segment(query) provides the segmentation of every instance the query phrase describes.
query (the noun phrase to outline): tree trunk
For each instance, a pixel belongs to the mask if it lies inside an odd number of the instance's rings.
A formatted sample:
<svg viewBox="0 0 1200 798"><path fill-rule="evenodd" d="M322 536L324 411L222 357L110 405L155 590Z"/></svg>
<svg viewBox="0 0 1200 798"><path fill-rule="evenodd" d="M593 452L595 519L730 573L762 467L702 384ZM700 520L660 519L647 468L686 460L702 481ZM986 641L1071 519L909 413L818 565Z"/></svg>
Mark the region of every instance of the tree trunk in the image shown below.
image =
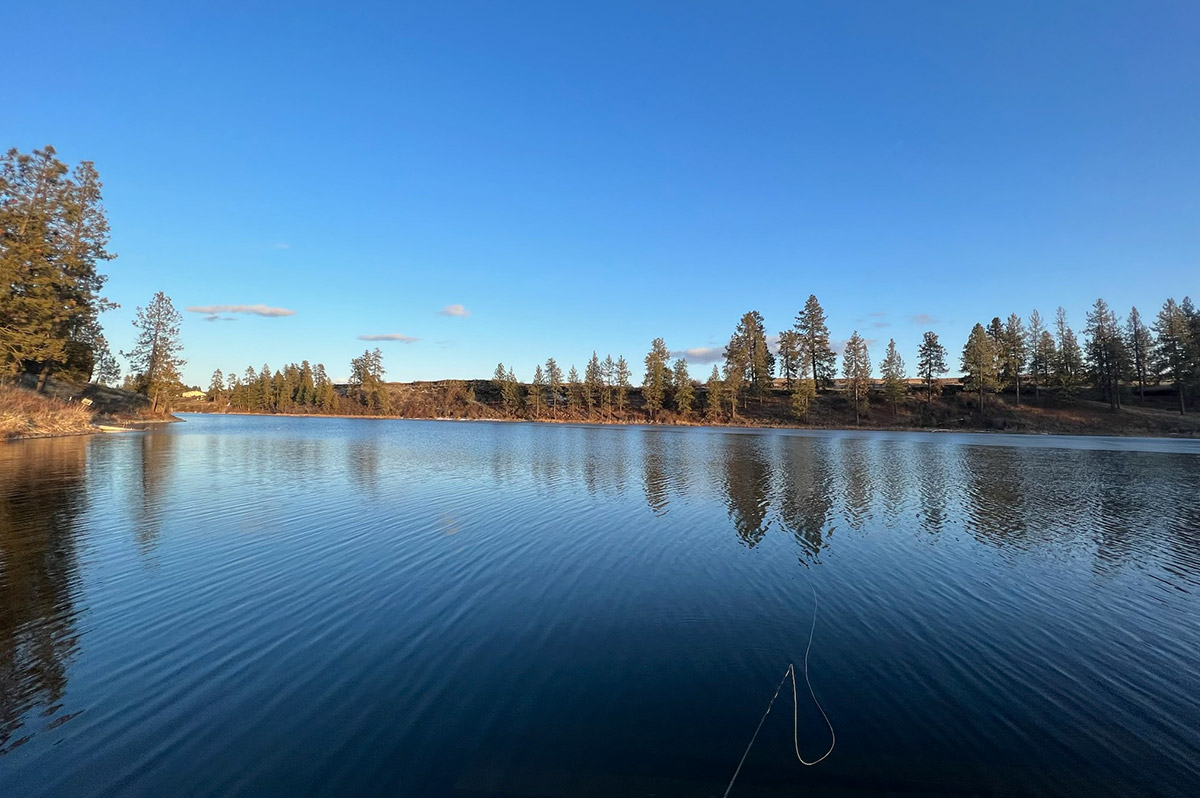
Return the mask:
<svg viewBox="0 0 1200 798"><path fill-rule="evenodd" d="M51 371L51 368L49 364L44 364L40 370L36 386L36 390L40 393L45 391L46 383Z"/></svg>
<svg viewBox="0 0 1200 798"><path fill-rule="evenodd" d="M1021 388L1020 377L1018 373L1015 377L1016 399L1016 406L1020 407L1021 401Z"/></svg>
<svg viewBox="0 0 1200 798"><path fill-rule="evenodd" d="M1179 411L1181 415L1185 413L1184 390L1182 381L1177 379L1176 381L1179 403Z"/></svg>

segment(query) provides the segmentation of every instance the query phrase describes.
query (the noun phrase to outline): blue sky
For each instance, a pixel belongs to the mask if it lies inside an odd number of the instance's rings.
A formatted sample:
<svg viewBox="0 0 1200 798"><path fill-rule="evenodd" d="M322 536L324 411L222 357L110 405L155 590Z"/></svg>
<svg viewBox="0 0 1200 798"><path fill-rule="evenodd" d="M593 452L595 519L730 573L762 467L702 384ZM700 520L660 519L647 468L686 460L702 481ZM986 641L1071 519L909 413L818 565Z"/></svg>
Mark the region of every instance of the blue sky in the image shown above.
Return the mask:
<svg viewBox="0 0 1200 798"><path fill-rule="evenodd" d="M525 379L549 356L581 368L593 349L639 363L657 335L675 351L722 347L743 312L756 308L773 333L788 326L810 292L821 298L835 339L862 330L877 363L892 336L911 367L922 331L937 330L955 358L973 322L1064 305L1077 329L1095 297L1151 315L1168 295L1200 294L1200 9L1196 2L1089 2L495 3L24 3L6 11L6 63L13 80L0 103L0 145L25 150L52 143L65 161L94 160L103 180L117 260L108 265L110 298L123 305L103 320L116 349L130 346L133 310L163 289L178 307L257 306L295 311L289 315L185 312L186 381L206 385L211 372L308 359L343 377L351 357L378 344L391 379L488 377L501 359ZM364 342L363 334L417 339Z"/></svg>

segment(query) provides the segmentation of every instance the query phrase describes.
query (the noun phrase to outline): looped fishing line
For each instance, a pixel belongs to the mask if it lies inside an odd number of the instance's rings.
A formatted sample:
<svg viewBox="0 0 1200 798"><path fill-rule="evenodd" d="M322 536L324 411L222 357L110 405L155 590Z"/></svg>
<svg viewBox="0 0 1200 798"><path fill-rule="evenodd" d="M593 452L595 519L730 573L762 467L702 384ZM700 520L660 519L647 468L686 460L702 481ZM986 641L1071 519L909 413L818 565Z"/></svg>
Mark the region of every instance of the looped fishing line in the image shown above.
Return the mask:
<svg viewBox="0 0 1200 798"><path fill-rule="evenodd" d="M790 663L776 689L738 765L722 798L728 798L739 773L785 681L791 676L793 697L793 735L795 755L802 765L813 766L821 762L831 754L836 744L836 735L827 714L816 697L809 676L808 661L814 635L817 610L817 596L813 586L813 615L809 638L804 657L804 677L814 703L822 715L829 729L831 736L830 746L820 757L812 761L805 760L799 751L798 738L798 706L796 680L794 663Z"/></svg>

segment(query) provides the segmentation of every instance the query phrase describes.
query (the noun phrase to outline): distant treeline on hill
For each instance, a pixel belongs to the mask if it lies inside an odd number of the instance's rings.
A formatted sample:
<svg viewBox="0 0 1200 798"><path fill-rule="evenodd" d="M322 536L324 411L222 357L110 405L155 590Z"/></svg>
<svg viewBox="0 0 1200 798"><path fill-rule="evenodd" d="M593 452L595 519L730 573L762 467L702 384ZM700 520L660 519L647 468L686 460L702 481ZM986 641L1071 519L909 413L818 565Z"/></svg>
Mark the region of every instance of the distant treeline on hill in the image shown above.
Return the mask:
<svg viewBox="0 0 1200 798"><path fill-rule="evenodd" d="M663 338L653 340L638 386L625 359L591 355L581 376L574 365L564 372L553 358L535 366L530 381L520 381L512 368L499 363L491 380L385 383L382 351L375 349L351 360L349 383L335 386L322 364L290 364L281 370L247 368L243 375L214 373L203 410L240 412L668 423L821 422L832 411L848 414L857 422L870 415L872 403L883 403L887 417L937 423L939 414L988 411L998 393L1011 398L1011 404L1069 405L1082 397L1101 400L1117 411L1131 398L1162 409L1169 401L1181 414L1194 407L1200 387L1200 316L1190 299L1166 301L1150 328L1135 308L1122 320L1100 299L1088 313L1082 345L1061 307L1049 324L1035 310L1027 321L1016 314L974 326L961 352L961 379L948 382L947 352L934 331L924 333L913 378L893 342L889 340L877 376L865 341L855 330L839 357L832 347L824 313L816 297L810 296L792 328L780 332L776 348L769 346L762 316L754 310L742 316L724 351L724 361L701 381L692 377L686 358L672 358Z"/></svg>

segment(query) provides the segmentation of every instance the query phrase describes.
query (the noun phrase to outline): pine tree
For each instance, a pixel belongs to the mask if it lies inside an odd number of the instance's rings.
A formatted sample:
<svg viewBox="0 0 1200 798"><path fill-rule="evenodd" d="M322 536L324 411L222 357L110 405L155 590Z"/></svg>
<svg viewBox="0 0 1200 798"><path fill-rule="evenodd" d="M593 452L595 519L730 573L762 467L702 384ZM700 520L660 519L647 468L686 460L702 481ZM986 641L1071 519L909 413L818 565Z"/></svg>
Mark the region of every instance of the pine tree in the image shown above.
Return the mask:
<svg viewBox="0 0 1200 798"><path fill-rule="evenodd" d="M1087 339L1086 357L1093 383L1110 403L1110 409L1120 410L1120 382L1127 369L1128 359L1119 321L1103 299L1097 299L1092 309L1088 314L1085 332Z"/></svg>
<svg viewBox="0 0 1200 798"><path fill-rule="evenodd" d="M602 404L609 419L611 420L613 405L613 400L614 386L616 375L616 365L609 353L602 363L600 368L603 387L602 398Z"/></svg>
<svg viewBox="0 0 1200 798"><path fill-rule="evenodd" d="M796 317L795 328L799 336L799 346L801 357L810 368L814 382L818 387L831 385L836 371L836 354L830 347L829 333L824 312L815 295L810 295L804 307Z"/></svg>
<svg viewBox="0 0 1200 798"><path fill-rule="evenodd" d="M1125 330L1125 345L1131 359L1132 375L1138 384L1140 401L1145 402L1145 388L1152 371L1150 364L1154 343L1150 330L1144 323L1137 308L1132 307L1127 320Z"/></svg>
<svg viewBox="0 0 1200 798"><path fill-rule="evenodd" d="M530 395L531 402L535 419L540 418L541 405L544 398L547 382L544 373L540 364L535 368Z"/></svg>
<svg viewBox="0 0 1200 798"><path fill-rule="evenodd" d="M890 339L884 358L880 364L884 395L891 404L893 409L893 415L898 414L898 404L907 392L908 388L904 362L896 348L894 339Z"/></svg>
<svg viewBox="0 0 1200 798"><path fill-rule="evenodd" d="M963 383L965 390L978 391L980 412L984 406L984 391L995 391L998 383L998 368L997 345L981 324L976 323L963 350L961 365L964 374Z"/></svg>
<svg viewBox="0 0 1200 798"><path fill-rule="evenodd" d="M802 365L801 358L801 345L799 333L794 329L780 331L778 338L778 360L780 368L780 376L784 378L787 390L791 391Z"/></svg>
<svg viewBox="0 0 1200 798"><path fill-rule="evenodd" d="M619 356L615 366L616 394L616 403L618 412L623 413L626 405L628 391L631 386L631 382L632 374L626 361L623 356Z"/></svg>
<svg viewBox="0 0 1200 798"><path fill-rule="evenodd" d="M1061 306L1057 309L1055 324L1057 336L1056 345L1056 358L1053 369L1054 380L1058 391L1066 399L1071 399L1078 390L1083 369L1082 352L1075 334L1068 323L1065 310Z"/></svg>
<svg viewBox="0 0 1200 798"><path fill-rule="evenodd" d="M212 402L220 402L224 397L225 390L224 387L224 375L220 369L216 369L213 373L208 391L207 399Z"/></svg>
<svg viewBox="0 0 1200 798"><path fill-rule="evenodd" d="M602 368L596 352L594 350L592 356L585 368L583 397L589 416L593 414L595 408L601 399L603 389Z"/></svg>
<svg viewBox="0 0 1200 798"><path fill-rule="evenodd" d="M563 373L553 357L547 359L545 375L550 394L550 403L553 417L557 418L557 408L559 403L559 399L563 386Z"/></svg>
<svg viewBox="0 0 1200 798"><path fill-rule="evenodd" d="M695 393L688 370L686 359L678 358L674 363L672 377L674 389L674 398L676 407L681 416L686 418L691 411Z"/></svg>
<svg viewBox="0 0 1200 798"><path fill-rule="evenodd" d="M133 326L139 330L133 349L124 355L129 358L134 371L138 373L138 381L142 393L151 399L152 413L169 406L169 399L179 385L179 368L187 362L179 356L183 346L179 339L182 318L167 296L161 291L156 293L145 310L138 306Z"/></svg>
<svg viewBox="0 0 1200 798"><path fill-rule="evenodd" d="M314 370L314 383L316 391L316 403L323 413L332 413L337 407L337 393L332 381L328 376L324 364L318 363Z"/></svg>
<svg viewBox="0 0 1200 798"><path fill-rule="evenodd" d="M1011 383L1014 387L1016 405L1020 406L1021 394L1021 375L1027 363L1028 357L1028 349L1026 339L1026 333L1022 319L1015 313L1010 315L1004 325L1000 339L1001 365L1001 377L1007 383Z"/></svg>
<svg viewBox="0 0 1200 798"><path fill-rule="evenodd" d="M644 359L646 370L643 385L643 398L645 407L652 421L657 419L658 412L665 406L667 387L670 379L669 352L662 337L653 340L651 349Z"/></svg>
<svg viewBox="0 0 1200 798"><path fill-rule="evenodd" d="M855 330L846 344L843 354L843 373L846 383L846 389L854 406L856 417L856 426L859 422L861 414L868 404L868 392L870 387L872 367L866 342Z"/></svg>
<svg viewBox="0 0 1200 798"><path fill-rule="evenodd" d="M742 316L726 350L727 368L734 367L734 363L743 370L743 382L749 393L761 399L771 391L775 360L767 343L763 318L757 311L750 311Z"/></svg>
<svg viewBox="0 0 1200 798"><path fill-rule="evenodd" d="M1038 310L1034 309L1030 316L1029 323L1026 333L1026 348L1028 353L1030 374L1031 380L1035 389L1035 398L1040 404L1040 388L1046 385L1056 356L1053 344L1053 339L1048 337L1046 327ZM1048 338L1051 344L1049 348L1045 347L1043 341Z"/></svg>
<svg viewBox="0 0 1200 798"><path fill-rule="evenodd" d="M1185 413L1185 388L1192 375L1193 364L1192 355L1193 340L1190 319L1172 297L1167 300L1163 307L1158 313L1154 328L1157 339L1155 350L1163 375L1170 378L1175 385L1180 413Z"/></svg>
<svg viewBox="0 0 1200 798"><path fill-rule="evenodd" d="M567 397L569 409L576 413L580 411L582 404L582 387L577 370L573 364L569 371L567 381L568 393Z"/></svg>
<svg viewBox="0 0 1200 798"><path fill-rule="evenodd" d="M98 295L107 278L98 272L99 263L116 257L106 250L110 230L101 201L101 184L92 162L82 161L69 176L66 165L57 159L53 146L26 155L12 149L0 157L0 284L0 369L11 375L27 369L37 369L41 388L52 369L66 370L86 380L99 366L104 380L115 380L118 372L98 323L98 313L116 306Z"/></svg>
<svg viewBox="0 0 1200 798"><path fill-rule="evenodd" d="M927 402L932 402L935 385L940 375L945 374L948 370L946 359L947 353L945 347L940 344L937 334L928 330L924 335L918 353L918 376L926 386L927 396Z"/></svg>
<svg viewBox="0 0 1200 798"><path fill-rule="evenodd" d="M705 412L705 419L711 423L719 421L721 414L721 410L723 386L718 368L715 364L706 383L706 390L705 399L706 403Z"/></svg>
<svg viewBox="0 0 1200 798"><path fill-rule="evenodd" d="M811 378L805 376L795 381L791 396L791 412L797 418L807 421L808 413L816 396L816 387Z"/></svg>

